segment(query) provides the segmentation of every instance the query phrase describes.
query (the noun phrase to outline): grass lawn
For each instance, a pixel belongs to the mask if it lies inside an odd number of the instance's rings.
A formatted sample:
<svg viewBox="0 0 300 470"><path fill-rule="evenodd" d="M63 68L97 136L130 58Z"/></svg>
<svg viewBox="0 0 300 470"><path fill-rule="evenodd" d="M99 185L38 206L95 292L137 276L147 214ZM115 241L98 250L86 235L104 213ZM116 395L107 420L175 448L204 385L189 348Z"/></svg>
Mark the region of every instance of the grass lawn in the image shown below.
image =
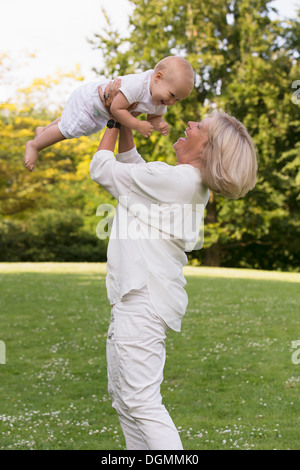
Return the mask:
<svg viewBox="0 0 300 470"><path fill-rule="evenodd" d="M257 449L300 449L300 364L292 362L292 341L300 341L300 274L276 273L257 271L187 267L185 271L190 302L180 333L170 332L167 341L167 359L162 390L163 400L180 432L184 449ZM105 344L110 315L105 286L105 264L1 263L0 268L0 339L6 343L6 364L0 364L0 449L125 449L125 444L115 411L111 407L107 391Z"/></svg>

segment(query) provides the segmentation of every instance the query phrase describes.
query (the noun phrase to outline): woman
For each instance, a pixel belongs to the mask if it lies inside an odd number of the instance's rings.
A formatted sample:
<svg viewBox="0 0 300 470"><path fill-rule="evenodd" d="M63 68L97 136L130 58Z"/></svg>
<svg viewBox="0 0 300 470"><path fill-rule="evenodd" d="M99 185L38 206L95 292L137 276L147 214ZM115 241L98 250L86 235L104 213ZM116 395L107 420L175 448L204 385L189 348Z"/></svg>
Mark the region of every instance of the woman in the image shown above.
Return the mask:
<svg viewBox="0 0 300 470"><path fill-rule="evenodd" d="M91 162L91 178L119 200L114 218L107 256L107 276L106 281L108 297L112 307L112 313L107 342L108 380L109 392L118 415L128 450L181 450L182 446L178 432L168 412L162 404L160 390L165 360L165 337L169 329L180 331L181 321L186 309L188 300L184 287L186 282L181 271L187 260L185 251L191 251L197 241L203 210L208 201L208 188L229 198L237 198L246 194L255 185L257 168L256 154L251 138L242 124L226 114L216 113L200 122L189 122L184 138L180 138L174 145L177 161L176 167L162 162L145 162L135 148L131 129L114 127L107 129ZM103 99L108 107L116 93L117 85L111 88L109 101ZM115 159L113 151L119 137L119 153Z"/></svg>

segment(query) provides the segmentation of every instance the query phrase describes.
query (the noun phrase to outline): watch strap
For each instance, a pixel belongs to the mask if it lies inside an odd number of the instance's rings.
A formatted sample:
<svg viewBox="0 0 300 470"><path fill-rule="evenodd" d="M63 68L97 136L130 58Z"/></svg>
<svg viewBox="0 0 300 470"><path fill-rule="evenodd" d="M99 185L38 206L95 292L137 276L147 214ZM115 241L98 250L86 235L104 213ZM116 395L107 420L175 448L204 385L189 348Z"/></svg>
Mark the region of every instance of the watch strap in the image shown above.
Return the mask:
<svg viewBox="0 0 300 470"><path fill-rule="evenodd" d="M120 129L121 128L121 124L118 122L112 119L110 119L107 123L107 127L110 128L116 128Z"/></svg>

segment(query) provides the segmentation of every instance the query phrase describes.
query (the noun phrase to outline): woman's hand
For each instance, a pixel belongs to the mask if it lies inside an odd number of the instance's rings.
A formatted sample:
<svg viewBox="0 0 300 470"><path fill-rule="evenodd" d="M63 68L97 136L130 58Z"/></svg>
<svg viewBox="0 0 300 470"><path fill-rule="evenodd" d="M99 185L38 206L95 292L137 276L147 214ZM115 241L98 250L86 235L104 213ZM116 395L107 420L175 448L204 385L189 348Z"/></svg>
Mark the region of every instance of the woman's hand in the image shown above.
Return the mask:
<svg viewBox="0 0 300 470"><path fill-rule="evenodd" d="M110 107L114 99L117 95L119 93L119 89L121 85L121 79L117 78L116 79L108 83L103 93L101 85L100 87L99 85L98 90L99 96L104 106L107 110L109 113L110 111Z"/></svg>
<svg viewBox="0 0 300 470"><path fill-rule="evenodd" d="M103 93L101 85L100 87L99 85L98 90L99 96L104 106L110 114L110 108L113 101L119 92L119 88L121 87L121 78L117 78L112 81L108 83ZM138 103L133 103L128 109L129 112L133 111L136 107L137 107ZM140 113L134 113L137 115Z"/></svg>

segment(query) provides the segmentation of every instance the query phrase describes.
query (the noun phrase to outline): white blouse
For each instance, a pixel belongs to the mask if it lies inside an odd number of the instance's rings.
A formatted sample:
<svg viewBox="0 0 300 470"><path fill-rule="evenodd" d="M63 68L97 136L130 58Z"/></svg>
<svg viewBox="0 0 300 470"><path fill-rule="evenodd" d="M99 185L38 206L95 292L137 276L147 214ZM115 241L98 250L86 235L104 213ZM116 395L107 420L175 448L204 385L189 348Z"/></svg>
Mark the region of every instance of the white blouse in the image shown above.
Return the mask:
<svg viewBox="0 0 300 470"><path fill-rule="evenodd" d="M118 200L111 231L107 255L107 273L106 282L108 298L111 304L118 302L132 289L139 289L147 285L151 301L158 315L175 331L180 331L182 318L185 313L188 302L188 298L184 287L186 283L182 270L187 261L185 251L192 251L199 242L199 234L203 219L204 209L208 201L209 195L207 188L202 184L199 170L188 164L173 166L158 161L146 163L134 147L132 150L117 155L115 160L114 153L103 149L95 154L90 164L91 178Z"/></svg>

